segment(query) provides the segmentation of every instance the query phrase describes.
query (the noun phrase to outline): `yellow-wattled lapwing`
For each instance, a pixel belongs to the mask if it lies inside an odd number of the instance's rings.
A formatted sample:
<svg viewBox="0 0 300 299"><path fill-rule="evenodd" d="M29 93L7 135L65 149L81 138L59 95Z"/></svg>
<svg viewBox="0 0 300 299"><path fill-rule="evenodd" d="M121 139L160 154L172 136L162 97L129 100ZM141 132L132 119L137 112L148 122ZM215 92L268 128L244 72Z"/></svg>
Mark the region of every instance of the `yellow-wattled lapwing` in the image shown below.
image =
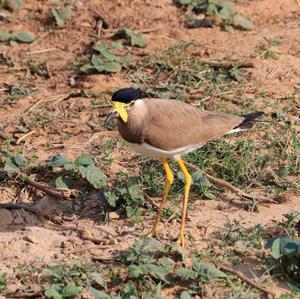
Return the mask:
<svg viewBox="0 0 300 299"><path fill-rule="evenodd" d="M162 211L174 178L167 159L171 158L177 161L184 175L185 180L184 196L180 232L178 241L183 247L185 242L184 233L187 205L191 181L191 177L182 159L182 155L192 151L221 136L251 128L254 124L256 118L264 114L261 112L257 112L242 116L200 110L193 106L179 101L173 100L150 98L142 98L142 93L139 89L129 88L125 88L119 90L113 94L112 99L113 110L108 116L104 124L106 127L112 119L117 118L118 122L118 129L120 134L130 147L137 152L153 157L158 157L162 162L166 175L166 179L163 196L155 222L149 236L156 237L157 229Z"/></svg>

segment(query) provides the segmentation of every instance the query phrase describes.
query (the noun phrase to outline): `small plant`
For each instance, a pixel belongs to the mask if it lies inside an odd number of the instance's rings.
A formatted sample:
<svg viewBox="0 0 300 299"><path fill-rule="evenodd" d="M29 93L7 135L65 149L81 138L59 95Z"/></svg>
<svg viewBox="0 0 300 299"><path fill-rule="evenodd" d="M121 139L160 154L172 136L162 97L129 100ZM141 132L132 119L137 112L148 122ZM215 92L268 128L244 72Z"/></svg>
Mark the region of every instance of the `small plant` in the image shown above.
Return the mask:
<svg viewBox="0 0 300 299"><path fill-rule="evenodd" d="M46 289L45 294L47 298L60 299L69 298L73 298L81 294L84 288L89 287L105 287L105 282L101 274L96 270L98 270L93 264L83 263L77 263L73 265L68 267L62 265L49 267L43 271L43 277L50 279L52 284Z"/></svg>
<svg viewBox="0 0 300 299"><path fill-rule="evenodd" d="M31 43L37 38L31 33L25 32L21 32L13 34L10 33L5 31L0 31L0 41L16 42L23 43Z"/></svg>
<svg viewBox="0 0 300 299"><path fill-rule="evenodd" d="M225 30L229 32L233 32L235 27L241 28L245 30L252 30L253 26L251 22L244 17L238 13L232 2L227 0L173 0L178 5L185 7L190 13L187 18L187 27L200 27L206 24L203 20L198 20L196 14L201 13L208 17L217 17L222 21L222 26Z"/></svg>
<svg viewBox="0 0 300 299"><path fill-rule="evenodd" d="M25 169L28 165L28 161L22 154L13 152L10 149L6 148L2 148L1 151L2 156L0 160L3 166L3 170L10 176L14 174Z"/></svg>
<svg viewBox="0 0 300 299"><path fill-rule="evenodd" d="M22 5L22 0L0 0L0 9L4 8L5 9L12 10L16 9L20 9Z"/></svg>
<svg viewBox="0 0 300 299"><path fill-rule="evenodd" d="M275 263L275 267L273 266L272 272L273 274L277 273L285 277L290 280L297 285L300 286L299 282L300 280L300 240L296 240L286 236L287 237L277 237L271 238L267 243L265 247L271 249L271 253Z"/></svg>
<svg viewBox="0 0 300 299"><path fill-rule="evenodd" d="M91 63L85 65L80 68L80 71L84 73L89 74L97 72L102 73L116 73L121 71L123 67L125 67L130 62L132 58L129 54L122 57L118 56L113 53L112 48L103 43L99 43L101 44L96 44L93 48L94 53L91 58Z"/></svg>
<svg viewBox="0 0 300 299"><path fill-rule="evenodd" d="M126 174L119 173L117 178L113 185L109 190L104 193L107 200L111 207L116 207L125 209L127 217L135 217L136 220L140 220L142 214L140 208L147 206L142 192L140 191L138 179L137 177L132 177L128 178Z"/></svg>
<svg viewBox="0 0 300 299"><path fill-rule="evenodd" d="M271 249L271 252L273 260L273 264L271 269L271 273L275 275L277 274L283 276L300 287L300 239L299 241L300 233L300 212L295 212L284 215L284 220L281 226L283 227L286 234L285 236L277 236L270 238L266 244L266 248Z"/></svg>
<svg viewBox="0 0 300 299"><path fill-rule="evenodd" d="M30 71L31 75L36 75L45 78L49 78L49 75L46 62L39 63L33 60L29 60L27 63L28 66Z"/></svg>
<svg viewBox="0 0 300 299"><path fill-rule="evenodd" d="M24 83L15 83L17 84L7 85L7 87L6 91L9 95L9 96L5 98L5 100L4 104L9 105L11 105L17 102L21 97L27 96L31 93L30 92L27 88L27 85Z"/></svg>
<svg viewBox="0 0 300 299"><path fill-rule="evenodd" d="M68 22L71 18L72 14L72 10L70 6L66 6L61 9L53 8L51 8L52 17L53 15L55 22L58 27L63 27L67 21Z"/></svg>
<svg viewBox="0 0 300 299"><path fill-rule="evenodd" d="M130 46L145 47L145 42L143 36L140 32L134 31L124 28L125 29L120 29L114 34L113 38L118 39L123 38L121 39L126 39L127 42Z"/></svg>
<svg viewBox="0 0 300 299"><path fill-rule="evenodd" d="M50 163L47 165L52 168L55 167L59 167L71 172L74 176L80 176L85 179L96 189L100 189L106 187L106 176L102 170L98 167L96 165L94 158L87 156L81 156L77 158L74 163L70 162L66 157L60 155L52 156ZM62 176L58 176L55 181L56 188L68 188L68 179Z"/></svg>
<svg viewBox="0 0 300 299"><path fill-rule="evenodd" d="M5 272L3 273L1 273L0 276L0 293L4 291L6 289L7 279L7 273Z"/></svg>

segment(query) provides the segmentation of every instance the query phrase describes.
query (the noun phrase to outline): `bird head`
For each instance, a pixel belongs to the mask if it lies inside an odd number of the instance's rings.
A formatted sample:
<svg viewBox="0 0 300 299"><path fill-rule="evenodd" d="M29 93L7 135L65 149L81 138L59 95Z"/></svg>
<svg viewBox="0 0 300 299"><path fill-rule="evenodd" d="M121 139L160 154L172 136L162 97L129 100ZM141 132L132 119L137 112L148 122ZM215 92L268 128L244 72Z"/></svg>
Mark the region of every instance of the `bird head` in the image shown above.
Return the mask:
<svg viewBox="0 0 300 299"><path fill-rule="evenodd" d="M127 111L132 104L137 100L142 98L142 93L140 89L130 88L124 88L115 92L112 96L112 108L113 108L111 112L106 119L104 125L105 127L110 123L112 119L117 118L121 118L123 122L127 123L128 119L128 115Z"/></svg>

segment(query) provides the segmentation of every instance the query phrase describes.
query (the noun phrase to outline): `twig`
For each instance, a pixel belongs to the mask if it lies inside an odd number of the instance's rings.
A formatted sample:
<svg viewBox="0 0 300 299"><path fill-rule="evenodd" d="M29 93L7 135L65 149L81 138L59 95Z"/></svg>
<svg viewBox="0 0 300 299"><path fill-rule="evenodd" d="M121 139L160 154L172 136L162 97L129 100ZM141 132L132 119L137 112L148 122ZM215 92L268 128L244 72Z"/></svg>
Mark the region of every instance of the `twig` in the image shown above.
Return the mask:
<svg viewBox="0 0 300 299"><path fill-rule="evenodd" d="M101 37L101 33L103 25L103 21L100 19L99 19L97 27L98 27L97 30L97 37L100 38Z"/></svg>
<svg viewBox="0 0 300 299"><path fill-rule="evenodd" d="M61 222L43 211L40 210L32 206L30 206L22 204L6 203L2 203L4 204L0 204L0 208L9 209L7 210L14 209L22 209L26 210L43 217L47 219L56 224L61 224Z"/></svg>
<svg viewBox="0 0 300 299"><path fill-rule="evenodd" d="M224 69L229 70L235 66L237 65L240 68L253 68L254 66L253 62L240 62L236 61L230 62L222 62L206 61L202 61L203 64L206 64L211 67L215 69L220 69L220 68Z"/></svg>
<svg viewBox="0 0 300 299"><path fill-rule="evenodd" d="M154 201L149 195L144 192L143 191L143 195L144 195L146 200L157 210L159 209L159 205L156 203Z"/></svg>
<svg viewBox="0 0 300 299"><path fill-rule="evenodd" d="M245 275L238 271L227 266L223 265L216 265L217 268L223 271L228 272L234 275L245 282L249 285L259 290L268 296L270 296L273 298L275 298L275 294L270 290L266 288L259 285L245 276Z"/></svg>
<svg viewBox="0 0 300 299"><path fill-rule="evenodd" d="M45 53L57 50L61 50L57 48L45 48L47 49L42 49L34 51L28 52L25 53L29 55L40 54Z"/></svg>
<svg viewBox="0 0 300 299"><path fill-rule="evenodd" d="M26 139L28 137L35 133L35 130L33 130L28 133L24 135L17 139L19 140L16 141L16 145L17 145L22 141Z"/></svg>
<svg viewBox="0 0 300 299"><path fill-rule="evenodd" d="M209 181L215 184L222 186L231 191L239 196L244 197L250 199L255 199L261 202L274 203L276 203L277 202L269 198L253 195L251 195L238 188L234 186L228 182L222 179L216 178L199 169L199 168L191 163L187 162L185 162L186 165L192 169L196 171L200 171L201 172L207 177Z"/></svg>
<svg viewBox="0 0 300 299"><path fill-rule="evenodd" d="M43 98L39 100L27 109L24 111L23 116L27 114L32 110L38 106L43 100L44 102L44 98Z"/></svg>
<svg viewBox="0 0 300 299"><path fill-rule="evenodd" d="M37 189L38 189L49 195L58 199L67 200L68 198L69 197L60 192L55 189L40 183L30 178L30 177L23 173L19 173L18 179L19 178L20 178L24 180L25 182L34 187Z"/></svg>
<svg viewBox="0 0 300 299"><path fill-rule="evenodd" d="M8 293L3 296L6 298L42 298L43 296L43 292L39 291L40 292L30 292L26 293L21 291L18 291L14 293Z"/></svg>
<svg viewBox="0 0 300 299"><path fill-rule="evenodd" d="M82 93L80 92L73 92L66 94L62 96L56 100L55 99L54 104L58 104L63 101L67 100L74 97L81 97L82 95Z"/></svg>

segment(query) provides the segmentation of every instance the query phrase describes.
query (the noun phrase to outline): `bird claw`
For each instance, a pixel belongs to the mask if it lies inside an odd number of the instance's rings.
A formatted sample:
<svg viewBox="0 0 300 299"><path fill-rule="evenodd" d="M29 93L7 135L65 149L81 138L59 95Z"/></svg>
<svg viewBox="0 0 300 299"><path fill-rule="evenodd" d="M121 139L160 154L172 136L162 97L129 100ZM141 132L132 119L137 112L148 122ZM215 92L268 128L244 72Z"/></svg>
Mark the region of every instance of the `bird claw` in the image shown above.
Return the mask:
<svg viewBox="0 0 300 299"><path fill-rule="evenodd" d="M180 235L177 240L177 242L180 246L184 248L185 246L185 239L184 235Z"/></svg>
<svg viewBox="0 0 300 299"><path fill-rule="evenodd" d="M159 238L157 234L156 230L152 230L144 237L149 238L154 238L158 240L159 240Z"/></svg>

